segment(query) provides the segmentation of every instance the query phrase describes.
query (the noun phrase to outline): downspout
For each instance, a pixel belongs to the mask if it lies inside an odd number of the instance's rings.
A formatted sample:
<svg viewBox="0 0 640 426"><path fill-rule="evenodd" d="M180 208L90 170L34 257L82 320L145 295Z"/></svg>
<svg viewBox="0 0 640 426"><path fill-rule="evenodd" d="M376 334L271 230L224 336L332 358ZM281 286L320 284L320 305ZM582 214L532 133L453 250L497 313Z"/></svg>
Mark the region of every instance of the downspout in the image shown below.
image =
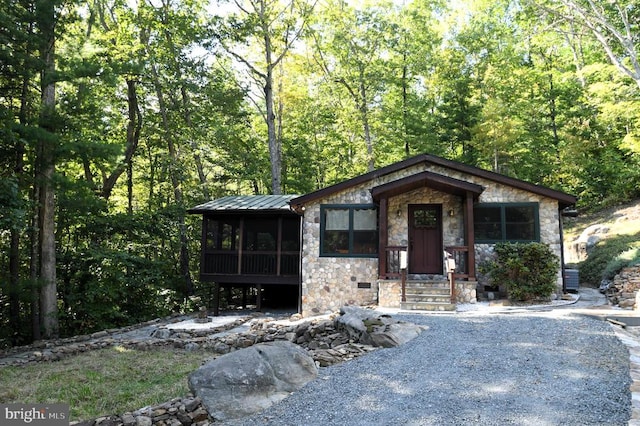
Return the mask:
<svg viewBox="0 0 640 426"><path fill-rule="evenodd" d="M562 286L562 290L564 294L566 291L566 278L565 273L564 250L564 246L563 223L563 216L562 211L559 207L558 211L559 215L559 225L560 247L560 256L561 268Z"/></svg>

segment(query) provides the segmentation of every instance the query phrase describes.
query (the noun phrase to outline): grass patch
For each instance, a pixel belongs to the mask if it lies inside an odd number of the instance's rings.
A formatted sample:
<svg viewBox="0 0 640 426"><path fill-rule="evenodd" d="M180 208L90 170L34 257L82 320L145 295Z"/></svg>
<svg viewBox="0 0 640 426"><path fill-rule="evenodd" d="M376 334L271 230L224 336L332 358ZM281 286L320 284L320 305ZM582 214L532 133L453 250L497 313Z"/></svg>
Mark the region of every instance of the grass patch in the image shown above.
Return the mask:
<svg viewBox="0 0 640 426"><path fill-rule="evenodd" d="M57 362L34 364L21 367L5 367L0 370L0 403L69 403L71 420L87 420L104 415L117 414L135 410L146 406L159 404L188 393L187 376L214 355L203 351L186 352L168 349L156 349L145 351L113 347L71 356Z"/></svg>

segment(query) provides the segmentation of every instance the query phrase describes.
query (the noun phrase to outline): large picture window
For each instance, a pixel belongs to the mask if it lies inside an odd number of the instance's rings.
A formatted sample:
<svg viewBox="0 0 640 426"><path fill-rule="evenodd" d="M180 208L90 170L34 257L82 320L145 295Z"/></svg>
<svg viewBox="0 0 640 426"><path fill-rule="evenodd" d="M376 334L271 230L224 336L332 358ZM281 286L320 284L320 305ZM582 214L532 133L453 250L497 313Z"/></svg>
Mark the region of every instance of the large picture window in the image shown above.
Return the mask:
<svg viewBox="0 0 640 426"><path fill-rule="evenodd" d="M378 237L377 209L373 206L367 205L329 205L321 207L321 256L377 257Z"/></svg>
<svg viewBox="0 0 640 426"><path fill-rule="evenodd" d="M539 226L538 207L538 203L506 203L502 204L488 203L482 203L474 205L474 225L475 241L479 243L491 243L507 241L510 242L538 242L540 237Z"/></svg>

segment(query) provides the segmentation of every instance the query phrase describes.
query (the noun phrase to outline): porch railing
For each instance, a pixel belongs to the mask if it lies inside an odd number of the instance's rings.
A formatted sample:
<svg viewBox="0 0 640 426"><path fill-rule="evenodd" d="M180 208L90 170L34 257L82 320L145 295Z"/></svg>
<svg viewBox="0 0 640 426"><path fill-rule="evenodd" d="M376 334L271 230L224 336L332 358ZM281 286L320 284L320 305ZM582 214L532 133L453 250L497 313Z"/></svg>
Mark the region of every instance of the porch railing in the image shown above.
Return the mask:
<svg viewBox="0 0 640 426"><path fill-rule="evenodd" d="M258 251L240 253L235 251L210 251L204 253L204 263L203 272L210 274L243 275L261 275L284 276L291 276L299 274L299 261L300 257L298 252L280 252Z"/></svg>
<svg viewBox="0 0 640 426"><path fill-rule="evenodd" d="M386 270L381 270L380 272L381 278L386 279L400 278L402 276L401 261L401 253L407 251L407 246L386 246Z"/></svg>
<svg viewBox="0 0 640 426"><path fill-rule="evenodd" d="M455 278L469 279L469 246L449 246L445 247L445 251L450 254L455 262L455 268L453 272Z"/></svg>

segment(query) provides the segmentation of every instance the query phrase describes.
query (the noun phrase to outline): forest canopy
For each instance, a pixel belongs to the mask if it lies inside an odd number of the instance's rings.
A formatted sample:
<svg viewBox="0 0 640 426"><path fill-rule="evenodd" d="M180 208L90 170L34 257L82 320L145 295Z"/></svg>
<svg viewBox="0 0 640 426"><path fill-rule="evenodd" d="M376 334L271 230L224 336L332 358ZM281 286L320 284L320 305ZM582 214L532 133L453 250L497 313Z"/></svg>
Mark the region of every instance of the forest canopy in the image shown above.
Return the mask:
<svg viewBox="0 0 640 426"><path fill-rule="evenodd" d="M0 346L115 327L184 309L191 295L203 289L197 278L200 223L185 210L208 199L233 194L303 194L420 153L433 154L575 194L584 210L640 197L640 68L638 47L640 12L636 1L552 0L395 0L348 1L342 0L8 0L0 5Z"/></svg>

